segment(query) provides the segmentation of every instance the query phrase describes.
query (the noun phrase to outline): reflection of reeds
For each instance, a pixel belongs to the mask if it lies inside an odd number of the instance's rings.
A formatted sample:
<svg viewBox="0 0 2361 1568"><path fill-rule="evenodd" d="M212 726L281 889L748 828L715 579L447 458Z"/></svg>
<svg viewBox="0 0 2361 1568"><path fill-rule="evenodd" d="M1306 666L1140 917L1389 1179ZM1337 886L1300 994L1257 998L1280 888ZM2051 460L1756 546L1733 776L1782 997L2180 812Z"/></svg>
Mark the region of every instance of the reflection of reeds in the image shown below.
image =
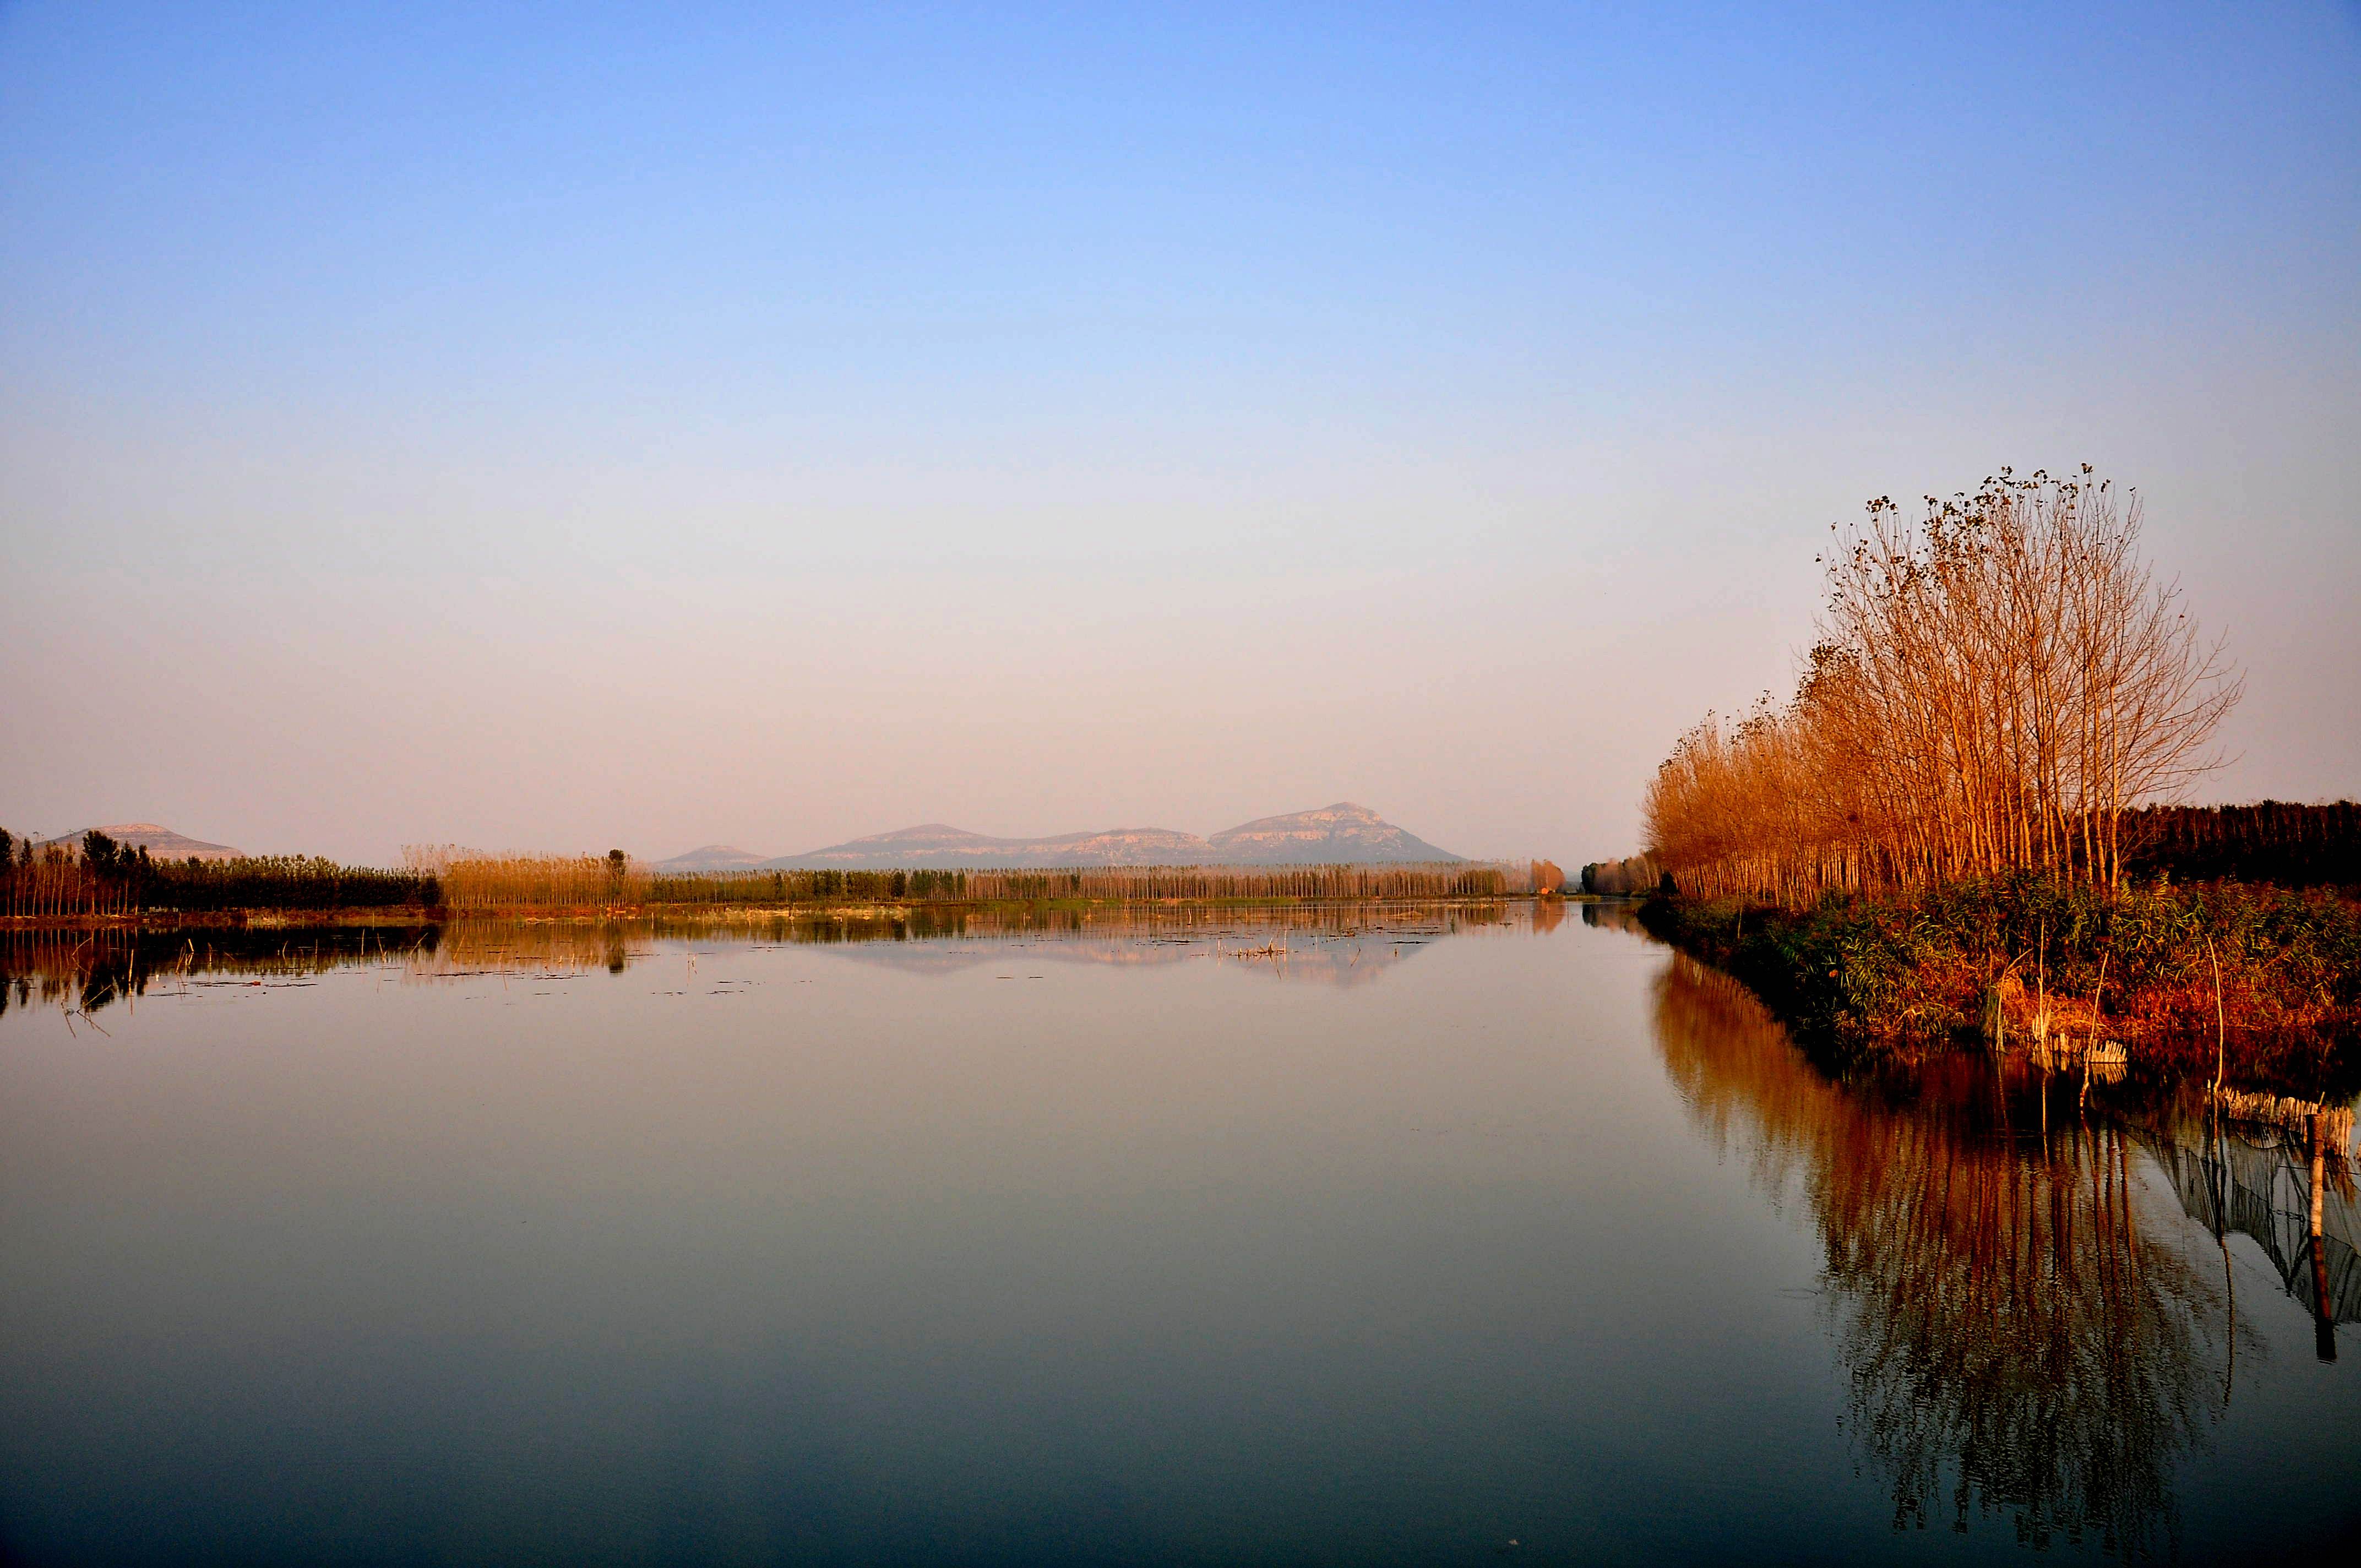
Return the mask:
<svg viewBox="0 0 2361 1568"><path fill-rule="evenodd" d="M1897 1524L1922 1525L1941 1510L1964 1530L1971 1510L2005 1512L2028 1545L2094 1530L2107 1550L2136 1558L2176 1528L2170 1476L2180 1455L2202 1439L2198 1363L2225 1347L2214 1293L2169 1246L2143 1234L2134 1202L2130 1141L2121 1131L2059 1114L2033 1144L2003 1135L2013 1111L1984 1064L1955 1058L1917 1081L1921 1098L1839 1086L1815 1070L1752 996L1730 978L1677 956L1660 984L1657 1045L1691 1112L1719 1136L1747 1148L1758 1179L1773 1191L1800 1183L1821 1236L1838 1349L1850 1378L1852 1435L1891 1481Z"/></svg>
<svg viewBox="0 0 2361 1568"><path fill-rule="evenodd" d="M132 1003L159 988L296 981L332 969L365 964L399 966L436 946L441 935L434 926L206 930L192 934L144 932L130 927L82 931L22 929L0 935L0 1014L9 1003L55 1005L71 1014L87 1016L119 1002Z"/></svg>
<svg viewBox="0 0 2361 1568"><path fill-rule="evenodd" d="M1224 957L1241 959L1267 959L1282 960L1290 956L1290 948L1282 939L1271 939L1257 947L1239 947L1232 948L1217 946L1217 953Z"/></svg>
<svg viewBox="0 0 2361 1568"><path fill-rule="evenodd" d="M448 926L439 945L414 954L406 967L407 977L417 980L450 979L485 973L522 974L577 973L601 968L616 972L653 951L656 934L645 921L553 921L468 920Z"/></svg>
<svg viewBox="0 0 2361 1568"><path fill-rule="evenodd" d="M1310 904L1223 906L1211 904L1012 903L944 905L835 905L804 910L720 906L700 910L667 910L634 923L662 939L717 938L799 943L876 940L919 940L938 938L1093 935L1143 941L1223 941L1243 931L1284 946L1296 935L1317 939L1379 934L1421 940L1450 933L1508 927L1519 906L1505 903L1406 903L1394 905Z"/></svg>
<svg viewBox="0 0 2361 1568"><path fill-rule="evenodd" d="M1185 947L1213 956L1240 937L1307 960L1349 949L1350 968L1362 945L1411 946L1450 933L1509 928L1521 907L1504 902L1386 905L1311 905L1224 907L1208 905L855 905L789 910L725 907L630 916L488 917L415 927L232 928L166 933L125 927L87 931L34 928L0 929L0 1011L38 1003L81 1016L162 988L300 981L331 969L372 966L407 981L431 981L489 975L544 977L603 968L614 973L656 954L661 944L710 940L736 944L840 944L1038 937L1094 939L1111 955Z"/></svg>

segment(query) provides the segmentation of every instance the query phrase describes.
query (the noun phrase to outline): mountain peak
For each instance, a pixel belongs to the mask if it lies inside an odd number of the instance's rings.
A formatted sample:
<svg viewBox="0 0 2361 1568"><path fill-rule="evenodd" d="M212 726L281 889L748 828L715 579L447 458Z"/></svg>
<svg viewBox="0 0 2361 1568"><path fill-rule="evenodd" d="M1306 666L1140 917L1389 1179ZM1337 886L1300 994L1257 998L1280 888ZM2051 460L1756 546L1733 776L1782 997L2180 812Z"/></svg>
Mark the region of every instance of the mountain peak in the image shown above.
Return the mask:
<svg viewBox="0 0 2361 1568"><path fill-rule="evenodd" d="M95 830L131 849L146 848L154 860L176 861L193 858L202 861L221 861L243 858L246 852L235 847L195 839L160 824L150 822L132 822L104 825L80 829L41 841L41 845L59 844L78 850L87 833Z"/></svg>
<svg viewBox="0 0 2361 1568"><path fill-rule="evenodd" d="M1341 801L1323 808L1257 819L1213 836L1209 843L1225 863L1270 864L1317 862L1355 863L1455 861L1461 858L1419 839L1355 803Z"/></svg>
<svg viewBox="0 0 2361 1568"><path fill-rule="evenodd" d="M763 858L752 852L724 844L715 843L702 846L654 864L652 869L663 872L694 872L745 870L761 866Z"/></svg>
<svg viewBox="0 0 2361 1568"><path fill-rule="evenodd" d="M1371 863L1455 861L1459 859L1349 801L1317 809L1258 819L1206 838L1166 828L1138 827L1035 838L998 838L934 822L867 836L760 863L767 868L950 869L1070 868L1107 865Z"/></svg>

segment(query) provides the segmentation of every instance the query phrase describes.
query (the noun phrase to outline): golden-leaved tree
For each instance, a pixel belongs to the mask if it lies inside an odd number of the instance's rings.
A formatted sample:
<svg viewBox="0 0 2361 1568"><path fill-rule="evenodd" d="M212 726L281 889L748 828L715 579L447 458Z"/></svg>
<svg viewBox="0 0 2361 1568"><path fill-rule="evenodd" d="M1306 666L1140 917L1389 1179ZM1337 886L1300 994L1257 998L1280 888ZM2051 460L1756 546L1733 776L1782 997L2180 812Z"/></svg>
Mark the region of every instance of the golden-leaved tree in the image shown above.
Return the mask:
<svg viewBox="0 0 2361 1568"><path fill-rule="evenodd" d="M2020 870L2110 884L2122 877L2124 814L2136 804L2170 796L2218 762L2212 737L2242 692L2242 680L2187 613L2178 582L2159 578L2139 554L2140 503L2084 468L2074 479L2002 473L1945 500L1930 497L1915 522L1884 497L1823 557L1828 598L1793 699L1763 703L1734 724L1712 715L1684 735L1652 783L1644 804L1650 853L1686 892L1803 904L1833 888L1879 891Z"/></svg>

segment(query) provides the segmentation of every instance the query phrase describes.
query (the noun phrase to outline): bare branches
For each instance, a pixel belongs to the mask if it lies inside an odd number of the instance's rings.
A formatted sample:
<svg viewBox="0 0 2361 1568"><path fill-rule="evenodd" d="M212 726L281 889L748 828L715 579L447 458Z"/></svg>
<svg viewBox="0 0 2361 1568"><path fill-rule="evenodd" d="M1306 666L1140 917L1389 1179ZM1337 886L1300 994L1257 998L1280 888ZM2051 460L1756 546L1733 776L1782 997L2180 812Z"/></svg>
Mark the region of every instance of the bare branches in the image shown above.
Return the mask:
<svg viewBox="0 0 2361 1568"><path fill-rule="evenodd" d="M2123 875L2122 814L2142 801L2171 797L2221 761L2210 741L2244 688L2220 641L2203 641L2176 581L2158 581L2139 554L2140 504L2085 470L2071 480L2000 471L1971 494L1928 499L1916 524L1881 497L1823 558L1828 597L1794 699L1781 708L1764 704L1733 727L1711 716L1683 738L1650 788L1646 806L1650 850L1682 884L1701 893L1800 903L1831 888L1889 887L2025 869L2112 884Z"/></svg>

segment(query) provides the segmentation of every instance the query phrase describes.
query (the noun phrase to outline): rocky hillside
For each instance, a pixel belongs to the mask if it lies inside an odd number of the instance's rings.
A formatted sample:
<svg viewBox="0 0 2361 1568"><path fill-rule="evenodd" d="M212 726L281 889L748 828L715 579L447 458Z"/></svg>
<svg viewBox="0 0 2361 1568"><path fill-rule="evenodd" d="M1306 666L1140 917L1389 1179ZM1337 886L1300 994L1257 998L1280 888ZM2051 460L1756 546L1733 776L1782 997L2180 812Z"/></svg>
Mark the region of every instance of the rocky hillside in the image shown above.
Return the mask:
<svg viewBox="0 0 2361 1568"><path fill-rule="evenodd" d="M859 839L765 863L783 868L882 869L1055 867L1203 863L1212 856L1207 841L1191 834L1152 828L1125 828L1039 839L994 838L937 823Z"/></svg>
<svg viewBox="0 0 2361 1568"><path fill-rule="evenodd" d="M708 844L653 864L650 869L658 872L691 872L752 870L767 865L764 858L753 852L721 844Z"/></svg>
<svg viewBox="0 0 2361 1568"><path fill-rule="evenodd" d="M1139 827L1037 839L994 838L940 824L928 824L855 839L762 863L768 868L907 869L1052 868L1108 865L1385 863L1447 861L1461 859L1348 802L1320 809L1257 819L1205 838L1174 829Z"/></svg>
<svg viewBox="0 0 2361 1568"><path fill-rule="evenodd" d="M130 848L147 848L152 859L174 861L224 861L243 858L245 851L234 847L195 839L157 823L138 822L98 826L96 830ZM84 828L40 843L61 843L78 851L89 829Z"/></svg>
<svg viewBox="0 0 2361 1568"><path fill-rule="evenodd" d="M1246 865L1312 863L1387 863L1452 861L1460 859L1384 820L1365 807L1341 802L1321 809L1257 819L1214 835L1209 841L1215 859L1224 863Z"/></svg>

